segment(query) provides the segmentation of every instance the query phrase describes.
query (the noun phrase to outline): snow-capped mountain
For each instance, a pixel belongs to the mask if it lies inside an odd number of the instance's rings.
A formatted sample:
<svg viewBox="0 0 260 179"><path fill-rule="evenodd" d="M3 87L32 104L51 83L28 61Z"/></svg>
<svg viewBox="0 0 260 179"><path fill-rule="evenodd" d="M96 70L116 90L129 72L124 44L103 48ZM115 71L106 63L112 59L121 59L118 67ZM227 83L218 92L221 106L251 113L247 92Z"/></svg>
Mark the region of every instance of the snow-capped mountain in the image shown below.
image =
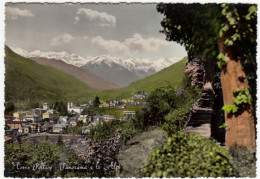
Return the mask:
<svg viewBox="0 0 260 179"><path fill-rule="evenodd" d="M64 61L66 63L79 67L83 65L92 59L82 57L78 55L73 53L69 53L64 51L60 52L45 52L38 50L37 50L30 52L24 50L20 48L13 47L9 47L11 48L11 50L20 55L27 58L33 58L38 57L50 59L55 59Z"/></svg>
<svg viewBox="0 0 260 179"><path fill-rule="evenodd" d="M98 75L103 78L109 81L113 82L119 86L122 87L129 85L130 83L138 80L147 76L155 73L179 61L181 59L177 58L171 58L163 59L165 58L160 58L154 61L153 61L146 59L135 59L131 58L127 59L123 59L115 57L113 57L109 55L103 55L94 58L81 67L82 68L87 70L94 74Z"/></svg>
<svg viewBox="0 0 260 179"><path fill-rule="evenodd" d="M107 55L103 55L95 57L83 57L76 54L70 53L64 51L60 52L43 52L39 50L28 52L20 48L11 48L14 52L22 56L29 58L34 58L38 57L50 59L54 59L61 60L64 62L87 70L94 74L114 83L121 87L125 86L129 84L134 81L138 80L147 76L155 73L177 62L182 59L176 57L168 58L159 58L155 60L144 59L136 58L132 58L124 59Z"/></svg>
<svg viewBox="0 0 260 179"><path fill-rule="evenodd" d="M125 68L130 71L142 71L146 72L153 71L157 72L179 61L181 59L179 58L174 57L172 58L160 58L156 60L152 61L148 59L131 58L127 59L123 59L115 57L113 57L109 55L104 55L96 57L95 57L88 61L84 66L89 65L94 65L92 64L101 65L99 64L104 63L111 67L113 63L121 66Z"/></svg>

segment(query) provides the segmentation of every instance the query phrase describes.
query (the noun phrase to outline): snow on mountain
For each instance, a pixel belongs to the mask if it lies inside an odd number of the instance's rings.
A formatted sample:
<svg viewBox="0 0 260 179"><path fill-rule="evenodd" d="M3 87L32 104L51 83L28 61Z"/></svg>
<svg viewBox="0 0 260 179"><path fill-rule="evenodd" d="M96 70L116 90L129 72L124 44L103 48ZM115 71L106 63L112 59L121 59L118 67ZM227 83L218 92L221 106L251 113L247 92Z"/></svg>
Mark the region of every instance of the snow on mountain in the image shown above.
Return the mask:
<svg viewBox="0 0 260 179"><path fill-rule="evenodd" d="M99 64L103 63L107 64L110 67L114 64L118 65L130 71L135 72L142 72L146 73L152 71L157 72L177 62L182 59L176 57L168 58L160 58L156 60L143 59L135 58L123 59L116 57L115 57L108 55L103 55L95 57L83 57L73 53L69 53L64 51L60 52L45 52L38 50L34 50L36 51L29 52L20 48L14 47L10 47L14 52L20 55L28 58L32 58L39 57L51 59L56 59L64 61L64 62L78 67L90 65L101 65Z"/></svg>
<svg viewBox="0 0 260 179"><path fill-rule="evenodd" d="M154 61L152 61L148 59L131 58L127 59L123 59L115 57L113 57L109 55L104 55L96 57L95 57L91 60L88 61L84 66L96 64L97 65L101 65L99 64L104 63L111 67L113 63L121 66L125 68L130 71L142 71L146 72L153 71L157 72L181 60L182 59L174 57L172 58L160 58Z"/></svg>
<svg viewBox="0 0 260 179"><path fill-rule="evenodd" d="M79 67L85 64L90 60L89 58L85 58L73 53L69 53L64 51L60 52L43 52L39 50L37 50L30 52L24 50L20 48L13 47L9 47L11 48L11 50L20 55L27 58L32 58L39 57L51 59L56 59L64 61L66 63Z"/></svg>

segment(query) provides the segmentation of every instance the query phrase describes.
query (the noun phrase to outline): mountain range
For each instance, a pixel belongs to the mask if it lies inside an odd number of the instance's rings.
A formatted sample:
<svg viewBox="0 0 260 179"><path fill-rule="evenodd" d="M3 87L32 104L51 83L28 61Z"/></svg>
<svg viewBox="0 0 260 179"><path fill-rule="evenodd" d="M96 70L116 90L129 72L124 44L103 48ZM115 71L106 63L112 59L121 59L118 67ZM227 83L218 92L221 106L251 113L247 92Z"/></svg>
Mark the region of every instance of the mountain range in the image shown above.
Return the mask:
<svg viewBox="0 0 260 179"><path fill-rule="evenodd" d="M53 64L58 64L65 63L64 67L70 66L69 70L72 66L61 61L50 59L51 63L42 58L37 62L29 58L25 58L15 53L9 48L6 45L5 50L5 98L6 102L11 102L15 104L16 109L30 109L36 101L41 104L45 102L53 104L55 101L60 100L67 102L71 101L76 104L80 104L88 101L92 99L96 96L99 96L101 100L107 101L117 99L126 99L131 97L139 91L144 91L149 92L159 88L168 87L178 88L182 82L184 68L187 60L186 58L154 74L132 83L126 87L106 90L97 90L88 85L67 72L55 68ZM72 67L79 68L74 66Z"/></svg>
<svg viewBox="0 0 260 179"><path fill-rule="evenodd" d="M167 58L159 58L155 60L142 59L134 58L124 59L107 55L103 55L95 57L83 57L79 55L73 53L69 53L64 51L60 52L43 52L39 50L29 52L20 48L11 47L12 51L24 57L34 59L51 59L60 60L66 63L86 70L115 84L120 87L126 86L133 82L155 73L181 60L177 57Z"/></svg>

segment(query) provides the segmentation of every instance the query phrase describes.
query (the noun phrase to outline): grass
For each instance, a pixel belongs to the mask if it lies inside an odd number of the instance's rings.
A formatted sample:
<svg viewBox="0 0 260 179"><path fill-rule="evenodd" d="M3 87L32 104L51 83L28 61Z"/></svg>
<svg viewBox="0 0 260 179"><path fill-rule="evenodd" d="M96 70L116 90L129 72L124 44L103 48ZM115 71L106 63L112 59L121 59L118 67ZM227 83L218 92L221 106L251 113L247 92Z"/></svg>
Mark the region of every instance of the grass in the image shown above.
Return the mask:
<svg viewBox="0 0 260 179"><path fill-rule="evenodd" d="M92 89L77 79L72 76L55 69L55 68L38 64L32 60L20 56L13 52L7 47L5 47L6 56L5 57L5 97L6 101L12 101L15 105L16 109L30 109L33 103L38 102L40 105L45 102L52 104L59 100L66 102L71 101L75 104L80 104L90 100L97 96L102 100L105 101L117 99L126 99L131 97L139 91L144 91L149 92L157 88L161 88L169 86L176 88L180 86L186 61L186 58L157 73L132 83L128 86L123 88L111 90L96 90Z"/></svg>
<svg viewBox="0 0 260 179"><path fill-rule="evenodd" d="M144 107L142 106L137 105L135 106L127 106L124 108L123 109L119 107L104 108L102 112L103 115L113 115L115 118L120 119L118 118L123 118L124 116L123 111L137 111L142 109Z"/></svg>
<svg viewBox="0 0 260 179"><path fill-rule="evenodd" d="M57 70L52 67L40 65L30 59L24 58L16 54L6 47L5 66L6 70L5 73L5 87L6 97L5 97L7 101L12 101L16 104L19 104L20 108L28 106L31 102L37 101L40 103L46 102L53 103L57 100L71 101L78 102L83 102L85 96L90 96L94 97L95 90L91 89L83 83L70 75L64 73Z"/></svg>

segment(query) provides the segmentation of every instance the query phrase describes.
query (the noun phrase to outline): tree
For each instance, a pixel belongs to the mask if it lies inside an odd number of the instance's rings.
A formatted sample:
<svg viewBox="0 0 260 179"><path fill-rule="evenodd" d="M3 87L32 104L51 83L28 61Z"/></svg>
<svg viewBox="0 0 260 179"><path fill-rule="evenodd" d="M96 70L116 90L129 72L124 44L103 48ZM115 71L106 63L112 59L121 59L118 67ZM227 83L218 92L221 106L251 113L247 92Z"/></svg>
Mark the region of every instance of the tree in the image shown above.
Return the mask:
<svg viewBox="0 0 260 179"><path fill-rule="evenodd" d="M237 105L237 111L228 114L226 110L225 118L227 123L226 144L229 147L246 147L250 149L255 149L255 117L254 115L256 84L255 80L256 74L255 66L256 62L256 6L247 4L204 4L159 4L156 9L165 16L161 23L163 29L161 32L165 34L168 41L175 41L183 45L188 52L189 59L199 57L205 61L214 61L221 69L221 79L224 105ZM253 100L243 100L251 102L235 103L237 96L246 96L245 94L235 95L235 91L247 91L243 89L249 89Z"/></svg>
<svg viewBox="0 0 260 179"><path fill-rule="evenodd" d="M100 103L99 97L97 97L99 96L95 97L93 104L94 103L93 105L96 107L99 107Z"/></svg>

